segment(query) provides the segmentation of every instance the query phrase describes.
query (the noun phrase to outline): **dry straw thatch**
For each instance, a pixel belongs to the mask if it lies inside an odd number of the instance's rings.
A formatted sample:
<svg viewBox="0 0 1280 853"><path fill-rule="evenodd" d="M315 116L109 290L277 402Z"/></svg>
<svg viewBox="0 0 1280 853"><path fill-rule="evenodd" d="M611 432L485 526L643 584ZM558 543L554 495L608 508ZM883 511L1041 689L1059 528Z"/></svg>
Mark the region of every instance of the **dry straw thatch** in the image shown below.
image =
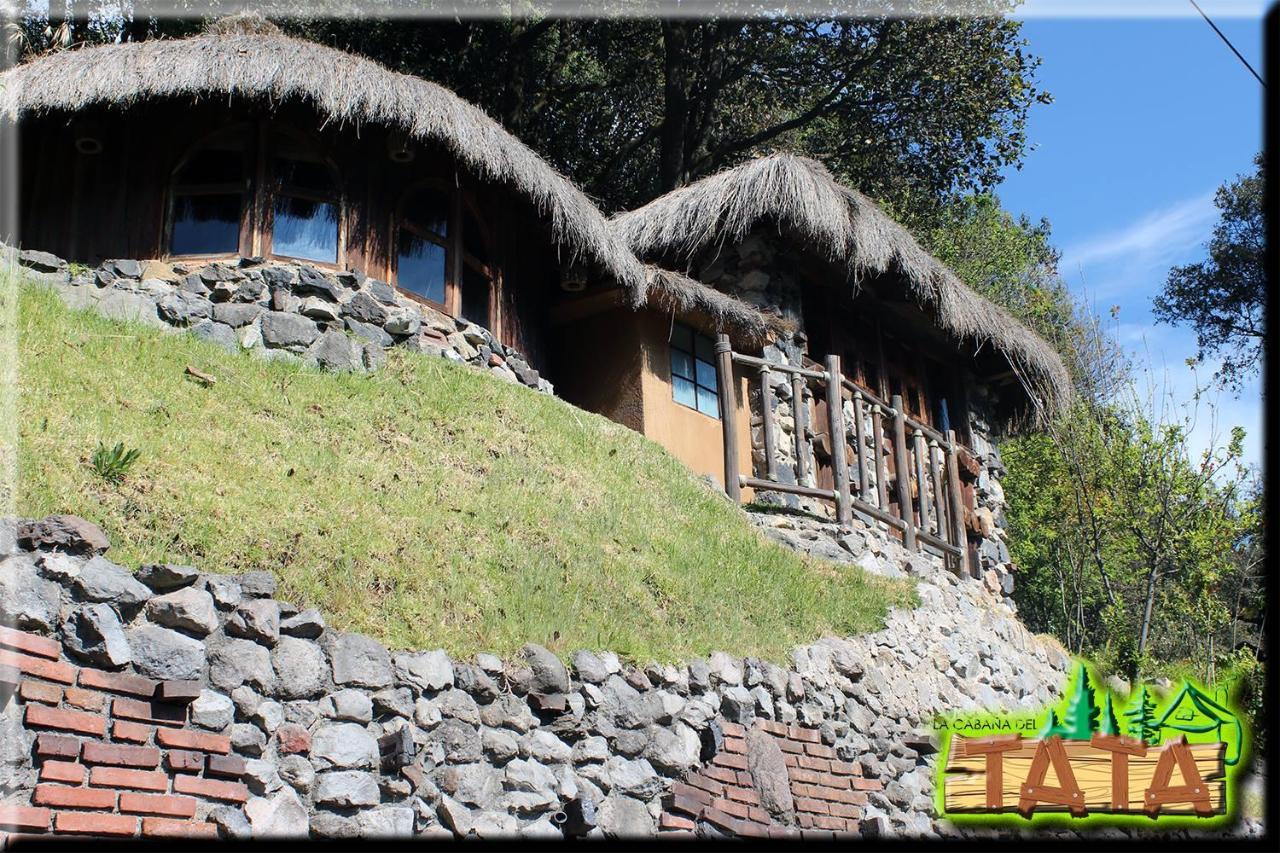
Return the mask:
<svg viewBox="0 0 1280 853"><path fill-rule="evenodd" d="M483 112L435 83L391 71L373 61L308 41L288 37L260 17L251 14L220 20L199 36L176 40L153 40L62 51L26 62L0 74L0 116L14 121L22 114L77 110L98 105L128 106L149 99L181 97L192 99L237 96L279 103L294 98L310 103L326 121L356 125L367 123L393 127L418 140L440 142L480 177L509 185L528 198L548 221L554 237L570 257L592 262L623 285L636 303L643 299L646 276L643 267L612 233L598 208L572 183Z"/></svg>
<svg viewBox="0 0 1280 853"><path fill-rule="evenodd" d="M919 305L932 308L940 327L959 339L993 346L1005 356L1042 417L1065 406L1073 395L1070 377L1060 358L1050 345L1002 309L973 291L867 197L838 183L822 164L807 158L780 154L760 158L701 180L663 196L638 209L616 215L611 223L617 233L641 259L690 261L702 248L738 242L759 224L771 224L801 241L805 246L846 269L850 280L897 271Z"/></svg>
<svg viewBox="0 0 1280 853"><path fill-rule="evenodd" d="M770 332L794 332L794 326L781 318L763 313L745 302L680 273L646 264L647 281L646 300L647 305L677 312L702 312L718 329L733 333L753 342L762 342Z"/></svg>

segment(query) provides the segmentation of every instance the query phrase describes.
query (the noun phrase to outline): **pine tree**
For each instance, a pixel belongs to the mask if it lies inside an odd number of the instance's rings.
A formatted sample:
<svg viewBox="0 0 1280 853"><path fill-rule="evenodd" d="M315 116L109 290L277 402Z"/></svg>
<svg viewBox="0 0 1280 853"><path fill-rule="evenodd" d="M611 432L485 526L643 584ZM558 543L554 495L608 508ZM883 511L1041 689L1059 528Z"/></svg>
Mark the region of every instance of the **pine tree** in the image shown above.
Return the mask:
<svg viewBox="0 0 1280 853"><path fill-rule="evenodd" d="M1106 694L1103 707L1099 721L1098 733L1102 735L1121 735L1121 730L1113 708L1112 695Z"/></svg>
<svg viewBox="0 0 1280 853"><path fill-rule="evenodd" d="M1046 739L1054 735L1063 735L1063 730L1057 715L1053 708L1050 708L1045 723L1036 736L1042 739Z"/></svg>
<svg viewBox="0 0 1280 853"><path fill-rule="evenodd" d="M1134 700L1130 707L1124 711L1128 733L1131 737L1139 738L1149 745L1157 744L1159 740L1159 733L1155 718L1155 701L1147 687L1144 685L1134 692Z"/></svg>
<svg viewBox="0 0 1280 853"><path fill-rule="evenodd" d="M1062 725L1062 737L1067 740L1089 740L1095 730L1099 712L1096 702L1096 695L1084 664L1078 664L1075 681L1071 697L1068 702Z"/></svg>

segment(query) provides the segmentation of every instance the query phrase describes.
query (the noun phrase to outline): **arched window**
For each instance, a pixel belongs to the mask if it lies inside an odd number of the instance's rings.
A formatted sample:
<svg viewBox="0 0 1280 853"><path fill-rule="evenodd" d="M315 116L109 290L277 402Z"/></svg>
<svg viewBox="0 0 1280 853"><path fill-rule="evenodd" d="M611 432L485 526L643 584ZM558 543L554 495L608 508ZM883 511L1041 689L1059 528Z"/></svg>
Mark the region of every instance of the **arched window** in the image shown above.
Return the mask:
<svg viewBox="0 0 1280 853"><path fill-rule="evenodd" d="M171 201L170 252L174 255L227 255L240 253L243 222L251 187L246 128L229 128L204 141L184 159L174 174Z"/></svg>
<svg viewBox="0 0 1280 853"><path fill-rule="evenodd" d="M458 192L433 185L426 185L411 189L402 202L396 224L396 255L392 278L400 289L449 313L496 331L495 295L498 279L489 234L469 200L461 198Z"/></svg>
<svg viewBox="0 0 1280 853"><path fill-rule="evenodd" d="M320 154L293 136L279 135L274 139L272 165L271 237L270 254L330 264L337 264L339 259L341 198L335 172Z"/></svg>

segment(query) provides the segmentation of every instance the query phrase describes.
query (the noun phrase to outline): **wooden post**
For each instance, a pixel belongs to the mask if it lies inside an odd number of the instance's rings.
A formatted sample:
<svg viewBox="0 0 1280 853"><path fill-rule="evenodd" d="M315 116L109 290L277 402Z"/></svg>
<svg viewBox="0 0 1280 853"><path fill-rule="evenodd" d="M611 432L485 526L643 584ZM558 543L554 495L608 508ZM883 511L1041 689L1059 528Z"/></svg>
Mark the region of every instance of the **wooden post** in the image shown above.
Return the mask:
<svg viewBox="0 0 1280 853"><path fill-rule="evenodd" d="M826 397L828 410L833 474L836 494L837 516L839 524L849 524L852 519L852 510L848 476L847 443L843 415L842 377L839 356L833 354L826 357Z"/></svg>
<svg viewBox="0 0 1280 853"><path fill-rule="evenodd" d="M741 490L738 467L738 439L734 421L736 409L736 401L733 364L731 343L727 335L720 334L716 342L717 368L723 437L724 467L724 486L727 495L736 503L741 502Z"/></svg>
<svg viewBox="0 0 1280 853"><path fill-rule="evenodd" d="M933 507L936 519L936 535L944 541L949 541L949 533L946 518L948 514L944 494L940 465L937 455L939 446L937 441L931 438L928 443L927 451L931 485L933 489Z"/></svg>
<svg viewBox="0 0 1280 853"><path fill-rule="evenodd" d="M765 365L760 365L759 370L761 389L762 431L766 469L766 479L773 482L778 482L778 472L775 420L773 410L773 393L770 381L770 369Z"/></svg>
<svg viewBox="0 0 1280 853"><path fill-rule="evenodd" d="M866 451L863 396L860 391L855 390L853 394L853 403L855 422L855 430L858 478L858 493L863 502L872 503L868 491L869 485L866 464Z"/></svg>
<svg viewBox="0 0 1280 853"><path fill-rule="evenodd" d="M951 542L960 549L960 569L962 576L970 575L968 542L965 530L961 487L958 471L956 434L954 430L948 430L946 436L948 443L946 458L947 477L951 511L951 527L952 535Z"/></svg>
<svg viewBox="0 0 1280 853"><path fill-rule="evenodd" d="M805 386L804 380L799 374L793 373L791 377L792 403L794 430L793 434L796 463L796 479L798 484L804 484L808 476L807 442L806 438L808 418L808 411L803 394Z"/></svg>
<svg viewBox="0 0 1280 853"><path fill-rule="evenodd" d="M916 476L917 490L917 499L919 518L919 528L927 532L931 532L931 504L928 493L928 482L926 476L926 463L925 456L927 449L922 430L914 429L912 442Z"/></svg>
<svg viewBox="0 0 1280 853"><path fill-rule="evenodd" d="M889 513L888 486L888 471L884 460L883 411L879 404L873 404L872 411L872 422L874 449L873 454L873 463L876 475L876 489L878 500L877 507L884 511Z"/></svg>
<svg viewBox="0 0 1280 853"><path fill-rule="evenodd" d="M901 395L893 395L890 402L893 410L894 452L900 513L904 524L904 545L911 551L917 550L917 545L915 532L916 526L913 516L913 506L911 502L908 469L909 459L906 446L903 401Z"/></svg>

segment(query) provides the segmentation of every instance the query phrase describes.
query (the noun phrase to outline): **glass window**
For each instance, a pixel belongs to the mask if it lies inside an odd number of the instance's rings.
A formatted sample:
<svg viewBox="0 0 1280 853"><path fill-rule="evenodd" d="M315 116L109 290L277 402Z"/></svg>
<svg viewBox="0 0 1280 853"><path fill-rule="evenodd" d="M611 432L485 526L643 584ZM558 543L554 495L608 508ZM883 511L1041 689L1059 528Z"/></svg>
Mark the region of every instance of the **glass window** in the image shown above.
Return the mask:
<svg viewBox="0 0 1280 853"><path fill-rule="evenodd" d="M463 232L463 245L465 252L479 262L484 264L488 264L488 249L484 239L484 235L477 221L468 208L464 211Z"/></svg>
<svg viewBox="0 0 1280 853"><path fill-rule="evenodd" d="M711 338L694 332L691 328L682 324L676 324L671 331L671 366L673 398L677 403L687 406L711 417L719 418L718 380L716 372L714 356L715 348Z"/></svg>
<svg viewBox="0 0 1280 853"><path fill-rule="evenodd" d="M232 254L238 252L241 217L242 199L241 194L210 194L206 195L175 195L170 252L175 255Z"/></svg>
<svg viewBox="0 0 1280 853"><path fill-rule="evenodd" d="M446 193L430 188L423 188L415 192L406 199L402 211L402 220L421 229L442 237L448 237L449 199Z"/></svg>
<svg viewBox="0 0 1280 853"><path fill-rule="evenodd" d="M400 231L397 264L397 282L400 287L438 304L444 305L446 289L446 251L444 247L403 227Z"/></svg>
<svg viewBox="0 0 1280 853"><path fill-rule="evenodd" d="M489 325L490 303L490 280L479 271L468 265L464 267L460 303L460 312L463 319L485 326Z"/></svg>
<svg viewBox="0 0 1280 853"><path fill-rule="evenodd" d="M280 194L275 200L273 212L272 249L273 254L326 263L336 263L338 247L338 209L336 204Z"/></svg>

